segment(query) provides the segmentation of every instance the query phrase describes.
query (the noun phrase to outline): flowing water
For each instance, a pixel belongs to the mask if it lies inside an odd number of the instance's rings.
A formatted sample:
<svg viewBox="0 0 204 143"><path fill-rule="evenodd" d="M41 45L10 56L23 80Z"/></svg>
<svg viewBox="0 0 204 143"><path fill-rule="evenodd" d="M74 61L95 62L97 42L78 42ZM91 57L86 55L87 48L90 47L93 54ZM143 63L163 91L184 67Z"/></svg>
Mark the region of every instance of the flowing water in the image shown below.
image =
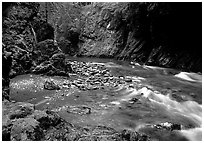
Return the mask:
<svg viewBox="0 0 204 143"><path fill-rule="evenodd" d="M60 77L52 77L36 75L20 75L11 80L11 100L29 102L35 104L36 108L42 110L48 108L59 113L58 114L68 121L81 126L92 125L104 125L115 128L116 130L127 129L133 130L144 133L150 136L152 140L202 140L202 75L194 73L179 72L178 70L148 66L143 66L135 63L129 64L128 62L124 62L107 59L81 58L72 58L72 60L87 62L94 64L103 65L110 70L111 74L116 77L121 76L131 79L131 83L121 84L114 87L108 87L100 89L84 91L74 87L66 87L68 82L85 78L77 75L71 75L70 78ZM172 123L181 125L181 130L168 130L153 128L152 125L161 124ZM67 112L67 107L89 107L91 110L91 114L76 114ZM44 84L46 80L52 80L61 87L61 90L44 90Z"/></svg>

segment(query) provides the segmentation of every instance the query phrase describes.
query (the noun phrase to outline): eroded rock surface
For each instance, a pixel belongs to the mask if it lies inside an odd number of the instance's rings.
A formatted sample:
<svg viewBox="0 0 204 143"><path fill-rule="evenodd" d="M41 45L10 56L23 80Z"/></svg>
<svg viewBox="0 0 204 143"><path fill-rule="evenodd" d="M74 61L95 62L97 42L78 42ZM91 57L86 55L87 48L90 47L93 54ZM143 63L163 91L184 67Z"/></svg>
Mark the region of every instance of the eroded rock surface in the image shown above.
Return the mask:
<svg viewBox="0 0 204 143"><path fill-rule="evenodd" d="M3 123L2 133L3 141L9 140L14 141L38 141L42 140L59 141L113 141L122 141L120 140L129 141L135 141L142 140L144 141L149 140L149 137L143 134L128 130L117 131L112 128L105 126L93 126L89 125L85 127L77 126L65 121L61 118L55 113L51 111L44 111L34 110L34 105L27 103L15 103L13 104L9 102L4 102L3 114L9 113L8 116L4 116ZM69 107L69 112L76 114L90 114L91 110L87 107L83 106L81 107Z"/></svg>

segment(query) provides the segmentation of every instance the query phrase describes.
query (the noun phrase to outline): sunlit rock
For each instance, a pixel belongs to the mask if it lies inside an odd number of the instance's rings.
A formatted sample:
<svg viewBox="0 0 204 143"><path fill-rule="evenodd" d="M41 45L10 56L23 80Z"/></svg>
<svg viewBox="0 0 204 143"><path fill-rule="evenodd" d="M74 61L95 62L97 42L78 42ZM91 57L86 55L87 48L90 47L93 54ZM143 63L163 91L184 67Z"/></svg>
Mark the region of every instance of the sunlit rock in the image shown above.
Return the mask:
<svg viewBox="0 0 204 143"><path fill-rule="evenodd" d="M171 130L169 131L177 130L181 130L181 125L179 124L172 123L166 122L165 123L155 124L157 125L152 125L153 128L162 129Z"/></svg>

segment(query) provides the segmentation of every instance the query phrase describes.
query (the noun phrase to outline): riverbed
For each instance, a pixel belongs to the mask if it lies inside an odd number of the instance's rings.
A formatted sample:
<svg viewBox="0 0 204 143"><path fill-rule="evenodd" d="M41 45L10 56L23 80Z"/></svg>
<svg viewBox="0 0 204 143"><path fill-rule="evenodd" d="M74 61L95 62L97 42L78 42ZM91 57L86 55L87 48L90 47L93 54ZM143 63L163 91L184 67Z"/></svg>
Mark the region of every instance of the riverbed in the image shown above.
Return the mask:
<svg viewBox="0 0 204 143"><path fill-rule="evenodd" d="M35 104L35 108L39 110L49 109L58 113L61 117L70 122L79 126L96 125L102 125L114 128L116 130L128 129L147 134L153 140L202 140L202 75L195 73L188 73L172 69L141 65L137 63L131 62L120 61L109 59L85 58L74 58L67 57L74 67L76 65L77 73L71 73L69 77L34 75L35 74L20 75L12 79L10 85L10 94L11 100L18 102L28 102ZM43 87L46 81L51 81L60 87L60 90L47 90ZM179 125L179 129L174 128L168 129L167 126L172 125Z"/></svg>

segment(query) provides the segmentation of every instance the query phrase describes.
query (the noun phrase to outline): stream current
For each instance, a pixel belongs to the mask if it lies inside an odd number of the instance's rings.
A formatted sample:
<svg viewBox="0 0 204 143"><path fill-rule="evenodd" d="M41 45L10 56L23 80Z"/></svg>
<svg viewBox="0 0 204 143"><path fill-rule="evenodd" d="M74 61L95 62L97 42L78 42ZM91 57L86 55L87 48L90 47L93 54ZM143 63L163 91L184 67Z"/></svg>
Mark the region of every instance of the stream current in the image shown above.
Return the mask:
<svg viewBox="0 0 204 143"><path fill-rule="evenodd" d="M110 79L103 88L91 90L81 90L77 88L72 84L82 80L87 82L87 77L71 73L69 78L56 76L52 77L31 74L18 76L12 79L10 85L11 90L10 93L11 99L18 102L29 102L35 104L36 109L42 110L46 109L50 109L58 113L61 117L70 122L79 126L94 125L103 125L111 127L117 130L128 129L133 130L147 134L153 140L202 140L202 75L193 73L182 72L172 69L148 66L144 66L134 63L123 62L109 59L83 58L68 58L72 61L82 62L92 66L99 65L103 65L106 69L110 71L111 77L106 77ZM153 128L153 125L162 124L172 123L181 125L181 130L169 130ZM60 90L44 90L44 84L47 80L52 81L60 86ZM73 112L78 109L78 107L87 107L91 109L90 114L81 114ZM123 84L117 83L110 86L109 83L116 77L119 79L126 79ZM73 107L72 112L68 112L68 108L72 108Z"/></svg>

